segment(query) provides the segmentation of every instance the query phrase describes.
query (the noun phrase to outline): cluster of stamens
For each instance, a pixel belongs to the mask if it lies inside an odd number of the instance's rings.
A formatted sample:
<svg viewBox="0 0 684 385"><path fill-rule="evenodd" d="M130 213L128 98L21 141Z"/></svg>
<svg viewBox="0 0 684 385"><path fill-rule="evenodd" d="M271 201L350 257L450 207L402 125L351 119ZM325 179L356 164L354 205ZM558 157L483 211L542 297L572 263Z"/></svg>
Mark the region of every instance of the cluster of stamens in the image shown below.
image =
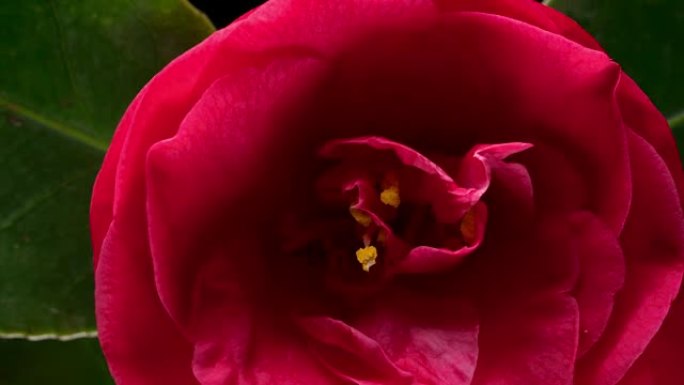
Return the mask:
<svg viewBox="0 0 684 385"><path fill-rule="evenodd" d="M364 271L369 272L371 267L376 264L378 256L378 249L372 243L372 239L370 227L373 222L372 218L367 214L360 210L352 207L350 210L351 215L357 223L366 229L363 236L363 241L364 247L360 248L356 251L356 256L357 260L361 265ZM393 174L387 174L382 183L383 190L379 193L380 202L395 209L399 207L401 200L400 198L398 178ZM381 243L385 241L385 236L382 230L377 229L376 231L376 242Z"/></svg>

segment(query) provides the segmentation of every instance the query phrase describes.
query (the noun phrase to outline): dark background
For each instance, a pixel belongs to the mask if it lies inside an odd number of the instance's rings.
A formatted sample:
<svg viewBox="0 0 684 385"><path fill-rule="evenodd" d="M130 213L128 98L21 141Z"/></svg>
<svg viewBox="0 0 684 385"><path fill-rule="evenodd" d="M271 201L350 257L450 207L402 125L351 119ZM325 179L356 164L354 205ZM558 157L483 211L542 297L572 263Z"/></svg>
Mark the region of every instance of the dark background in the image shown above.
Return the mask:
<svg viewBox="0 0 684 385"><path fill-rule="evenodd" d="M218 28L222 28L241 15L263 3L266 1L252 0L189 0L193 5L204 12L211 20L214 25ZM534 0L540 2L543 0Z"/></svg>
<svg viewBox="0 0 684 385"><path fill-rule="evenodd" d="M266 1L254 0L190 0L190 3L205 13L217 28L222 28L238 17Z"/></svg>

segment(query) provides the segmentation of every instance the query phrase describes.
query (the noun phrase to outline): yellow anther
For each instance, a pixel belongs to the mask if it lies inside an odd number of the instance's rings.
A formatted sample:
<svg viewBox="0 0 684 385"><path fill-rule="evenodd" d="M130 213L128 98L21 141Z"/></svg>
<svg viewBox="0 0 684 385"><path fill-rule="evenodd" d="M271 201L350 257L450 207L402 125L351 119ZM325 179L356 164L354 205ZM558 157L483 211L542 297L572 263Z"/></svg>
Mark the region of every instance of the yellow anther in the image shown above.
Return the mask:
<svg viewBox="0 0 684 385"><path fill-rule="evenodd" d="M350 213L355 220L360 224L365 227L367 227L371 225L372 219L369 215L362 211L358 209L352 208L349 209Z"/></svg>
<svg viewBox="0 0 684 385"><path fill-rule="evenodd" d="M361 263L362 267L364 271L368 272L372 266L376 264L376 260L378 255L377 250L374 246L370 245L365 247L361 248L356 251L356 256L359 263Z"/></svg>
<svg viewBox="0 0 684 385"><path fill-rule="evenodd" d="M472 208L466 212L461 221L460 229L463 239L466 243L466 244L471 245L475 243L477 234L476 233L476 228L474 208L473 210Z"/></svg>
<svg viewBox="0 0 684 385"><path fill-rule="evenodd" d="M383 204L396 208L400 205L399 182L397 175L392 172L388 172L384 177L382 183L382 187L383 189L380 194L380 199Z"/></svg>
<svg viewBox="0 0 684 385"><path fill-rule="evenodd" d="M393 206L391 207L397 208L400 204L400 200L399 189L397 185L391 186L383 190L380 195L380 200L386 205Z"/></svg>

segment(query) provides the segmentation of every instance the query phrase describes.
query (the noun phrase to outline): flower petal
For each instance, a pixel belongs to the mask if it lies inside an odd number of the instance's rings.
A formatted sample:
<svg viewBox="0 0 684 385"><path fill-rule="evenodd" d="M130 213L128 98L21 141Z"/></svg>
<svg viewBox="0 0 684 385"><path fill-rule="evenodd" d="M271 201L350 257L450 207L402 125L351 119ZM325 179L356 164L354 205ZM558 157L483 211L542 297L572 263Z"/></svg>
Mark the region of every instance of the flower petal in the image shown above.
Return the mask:
<svg viewBox="0 0 684 385"><path fill-rule="evenodd" d="M684 377L684 347L684 303L684 286L679 289L679 295L673 304L664 323L644 353L637 361L618 384L623 385L678 385Z"/></svg>
<svg viewBox="0 0 684 385"><path fill-rule="evenodd" d="M146 232L145 223L135 211L119 209L116 213L117 217L110 226L102 244L99 261L95 275L96 285L95 296L99 339L113 376L117 382L124 385L162 383L172 385L197 384L191 370L192 345L186 341L166 313L157 296L149 251L145 237L140 235Z"/></svg>
<svg viewBox="0 0 684 385"><path fill-rule="evenodd" d="M376 165L382 162L383 156L391 156L398 165L388 171L408 173L408 171L418 171L413 173L410 183L402 188L402 195L409 195L412 200L431 205L435 216L441 223L457 223L469 208L476 203L479 197L474 190L462 188L439 166L419 152L407 146L385 138L372 136L347 139L338 139L327 142L320 150L320 154L324 157L355 160L365 165ZM402 172L407 168L407 172Z"/></svg>
<svg viewBox="0 0 684 385"><path fill-rule="evenodd" d="M480 356L473 384L507 383L512 384L570 384L573 375L578 339L580 316L578 306L571 293L579 272L576 256L569 247L573 242L569 219L563 216L545 219L535 225L524 222L515 227L501 227L493 214L487 235L496 242L483 242L479 250L469 258L470 265L464 266L454 279L461 280L472 296L478 299L478 308L480 316Z"/></svg>
<svg viewBox="0 0 684 385"><path fill-rule="evenodd" d="M515 301L513 306L500 308L488 316L500 319L482 320L480 338L480 358L475 374L474 385L500 384L539 385L571 385L577 334L577 307L575 301L567 295L557 293L521 301Z"/></svg>
<svg viewBox="0 0 684 385"><path fill-rule="evenodd" d="M354 320L354 325L378 343L395 364L401 369L413 374L418 384L433 385L449 384L458 385L468 385L472 381L476 366L479 352L478 337L479 329L477 316L471 302L463 298L462 293L444 286L440 288L416 282L411 291L394 287L392 291L381 297L373 304L371 309Z"/></svg>
<svg viewBox="0 0 684 385"><path fill-rule="evenodd" d="M247 70L220 79L208 88L183 121L177 135L152 147L147 158L147 206L151 250L159 296L168 313L195 347L193 364L195 375L202 384L211 385L239 379L255 384L286 383L285 377L296 375L287 368L297 367L296 374L315 383L329 383L314 360L298 348L301 343L280 328L287 323L279 317L272 316L270 307L301 296L285 294L293 288L281 287L274 293L269 279L306 272L293 270L284 263L280 271L265 263L266 259L277 261L281 251L271 242L262 241L273 237L274 225L269 219L285 206L292 193L292 174L298 172L298 154L305 136L286 124L286 115L295 110L288 107L296 101L306 104L304 94L315 82L322 67L319 61L305 57L274 60L268 65ZM277 362L272 358L291 350L291 355ZM271 306L262 303L264 296L268 296ZM270 373L268 379L259 373ZM289 277L294 282L307 282Z"/></svg>
<svg viewBox="0 0 684 385"><path fill-rule="evenodd" d="M525 22L550 32L558 34L589 48L601 50L599 44L573 20L552 8L537 2L530 1L508 0L435 0L441 10L452 11L464 11L481 12L504 16L513 19Z"/></svg>
<svg viewBox="0 0 684 385"><path fill-rule="evenodd" d="M478 143L526 142L534 145L536 150L520 153L520 163L526 165L535 183L535 197L542 210L570 211L588 208L596 213L618 234L624 224L630 201L630 174L624 129L615 97L615 89L620 77L620 68L602 52L584 47L567 39L521 22L497 15L471 12L451 12L404 27L371 34L340 54L332 71L321 84L314 113L303 124L327 128L321 135L323 140L338 137L386 137L419 150L427 149L440 154L463 154ZM556 160L568 164L568 172L560 172L555 168Z"/></svg>
<svg viewBox="0 0 684 385"><path fill-rule="evenodd" d="M632 164L634 195L630 214L621 238L627 266L627 272L624 288L617 297L613 314L604 334L591 351L578 362L577 380L584 384L611 385L617 383L642 353L661 326L680 287L684 270L684 217L676 186L664 161L643 138L631 132L628 135Z"/></svg>
<svg viewBox="0 0 684 385"><path fill-rule="evenodd" d="M341 379L360 385L413 384L413 376L407 372L401 370L389 359L378 343L354 328L341 321L325 317L305 317L298 320L300 327L311 339L310 343L312 350L328 369Z"/></svg>
<svg viewBox="0 0 684 385"><path fill-rule="evenodd" d="M475 225L474 238L472 243L455 250L425 246L421 246L415 247L409 251L408 255L394 268L397 273L422 273L439 272L454 267L460 263L470 254L479 247L484 237L485 231L485 225L487 221L487 206L480 202L473 205L473 218Z"/></svg>
<svg viewBox="0 0 684 385"><path fill-rule="evenodd" d="M632 79L624 73L618 85L617 96L621 114L626 126L647 141L662 158L671 174L679 193L680 201L684 201L684 171L672 132L666 120Z"/></svg>
<svg viewBox="0 0 684 385"><path fill-rule="evenodd" d="M573 294L577 301L580 314L580 342L578 355L585 354L599 338L604 331L612 312L616 294L623 287L625 276L625 260L619 241L610 229L593 215L588 213L577 213L570 218L571 223L573 246L579 260L579 273L578 280L573 290Z"/></svg>

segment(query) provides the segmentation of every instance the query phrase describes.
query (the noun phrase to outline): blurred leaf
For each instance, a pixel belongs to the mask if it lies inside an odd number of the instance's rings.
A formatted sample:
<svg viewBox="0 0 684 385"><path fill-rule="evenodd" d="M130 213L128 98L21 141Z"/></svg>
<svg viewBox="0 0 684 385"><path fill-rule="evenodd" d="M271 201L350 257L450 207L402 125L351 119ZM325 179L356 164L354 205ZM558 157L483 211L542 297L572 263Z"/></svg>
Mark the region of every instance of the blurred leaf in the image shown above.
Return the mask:
<svg viewBox="0 0 684 385"><path fill-rule="evenodd" d="M3 34L0 43L3 58L0 62L0 202L0 336L16 335L62 334L94 329L93 291L91 253L88 231L88 207L92 182L117 121L139 88L170 60L209 34L212 29L207 20L187 3L177 0L95 0L83 1L61 0L0 1Z"/></svg>
<svg viewBox="0 0 684 385"><path fill-rule="evenodd" d="M0 384L7 385L61 384L78 385L108 385L113 383L96 339L86 338L66 342L58 341L42 341L36 342L24 340L0 340L0 356L3 360L0 364Z"/></svg>
<svg viewBox="0 0 684 385"><path fill-rule="evenodd" d="M684 161L684 111L672 117L668 122L673 131L680 153L683 163Z"/></svg>
<svg viewBox="0 0 684 385"><path fill-rule="evenodd" d="M548 4L573 18L593 35L607 51L641 87L666 116L673 116L684 109L684 2L680 0L549 0Z"/></svg>

